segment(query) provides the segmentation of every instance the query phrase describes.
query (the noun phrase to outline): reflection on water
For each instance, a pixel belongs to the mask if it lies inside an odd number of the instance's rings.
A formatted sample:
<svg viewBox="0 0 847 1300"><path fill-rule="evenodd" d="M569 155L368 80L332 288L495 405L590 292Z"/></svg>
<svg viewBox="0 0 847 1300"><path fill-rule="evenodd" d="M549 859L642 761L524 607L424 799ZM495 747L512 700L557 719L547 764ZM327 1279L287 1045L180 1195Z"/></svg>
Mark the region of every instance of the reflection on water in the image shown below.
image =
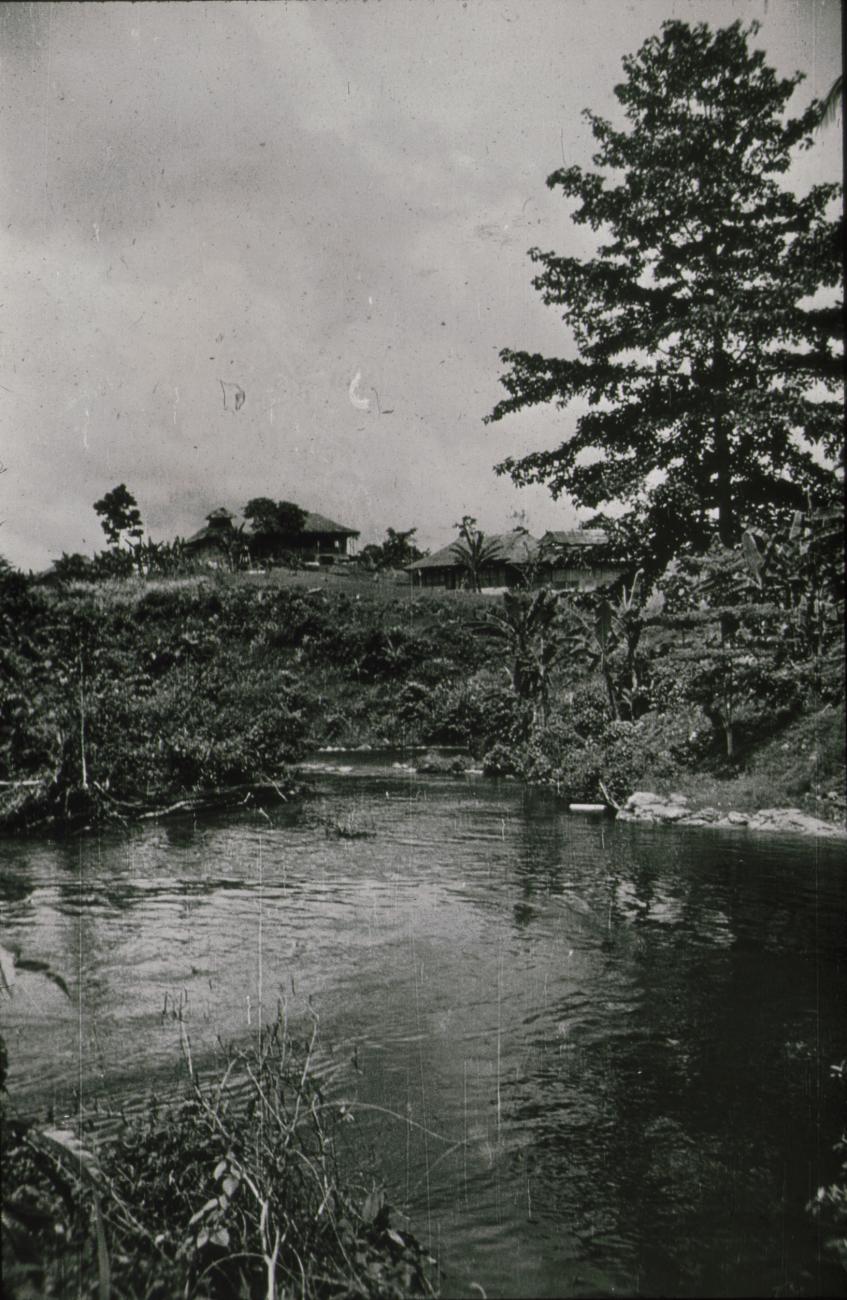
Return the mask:
<svg viewBox="0 0 847 1300"><path fill-rule="evenodd" d="M704 831L642 828L577 817L510 784L426 778L351 759L349 775L321 774L318 801L276 814L149 826L128 836L0 843L0 908L6 944L46 960L69 979L72 1004L49 982L23 971L3 1012L12 1065L11 1088L20 1105L65 1108L166 1090L174 1080L182 1015L195 1062L212 1056L218 1039L246 1039L284 1003L292 1017L312 1006L320 1016L325 1072L337 1093L382 1110L360 1110L354 1130L441 1259L445 1294L503 1296L844 1294L844 1286L803 1206L832 1174L841 1114L829 1066L847 1056L844 974L845 880L838 846ZM329 834L331 826L368 830L362 838Z"/></svg>

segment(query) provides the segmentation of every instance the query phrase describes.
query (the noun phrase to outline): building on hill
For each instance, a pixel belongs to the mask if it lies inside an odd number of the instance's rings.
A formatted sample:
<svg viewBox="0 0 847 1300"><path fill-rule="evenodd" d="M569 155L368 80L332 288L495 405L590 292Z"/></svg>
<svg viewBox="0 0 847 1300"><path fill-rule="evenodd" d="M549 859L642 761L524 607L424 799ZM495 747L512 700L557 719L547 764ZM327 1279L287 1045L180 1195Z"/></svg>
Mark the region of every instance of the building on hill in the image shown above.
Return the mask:
<svg viewBox="0 0 847 1300"><path fill-rule="evenodd" d="M508 533L485 535L485 545L495 548L480 572L480 585L483 590L500 590L522 584L526 581L539 549L539 541L520 530ZM414 585L424 588L463 589L467 584L467 570L455 551L460 542L454 542L438 551L415 562L406 568Z"/></svg>
<svg viewBox="0 0 847 1300"><path fill-rule="evenodd" d="M273 563L292 556L304 563L326 566L349 558L349 544L359 536L359 531L337 523L318 513L306 512L302 529L299 533L276 536L264 534L259 539L255 533L244 533L234 525L235 515L221 506L206 516L206 525L186 540L185 546L192 558L212 568L230 564L236 547L249 548L256 558Z"/></svg>
<svg viewBox="0 0 847 1300"><path fill-rule="evenodd" d="M541 538L539 572L541 581L555 588L565 590L590 591L614 582L624 574L626 566L609 558L609 542L607 534L602 529L575 529L563 531L549 531Z"/></svg>
<svg viewBox="0 0 847 1300"><path fill-rule="evenodd" d="M348 559L351 553L349 547L360 535L359 531L335 522L316 512L307 512L303 526L299 534L286 539L284 549L306 562L316 562L324 566Z"/></svg>
<svg viewBox="0 0 847 1300"><path fill-rule="evenodd" d="M483 590L496 591L524 584L535 586L547 585L564 590L589 591L613 582L623 574L626 566L608 559L609 542L606 533L600 529L546 532L540 541L521 531L486 536L484 541L497 547L480 572L480 585ZM407 567L413 585L424 588L461 589L467 587L467 571L456 552L455 542Z"/></svg>
<svg viewBox="0 0 847 1300"><path fill-rule="evenodd" d="M184 541L184 546L193 559L210 567L218 567L227 562L231 554L233 542L237 539L237 531L232 524L236 516L224 507L219 507L206 516L206 525Z"/></svg>

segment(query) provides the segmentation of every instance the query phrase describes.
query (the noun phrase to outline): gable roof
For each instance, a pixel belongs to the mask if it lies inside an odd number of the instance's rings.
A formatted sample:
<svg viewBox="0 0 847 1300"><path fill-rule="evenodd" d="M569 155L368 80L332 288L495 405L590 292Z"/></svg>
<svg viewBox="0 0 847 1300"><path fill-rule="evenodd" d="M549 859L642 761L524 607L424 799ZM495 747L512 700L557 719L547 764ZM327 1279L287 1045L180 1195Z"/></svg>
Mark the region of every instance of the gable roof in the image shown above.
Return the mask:
<svg viewBox="0 0 847 1300"><path fill-rule="evenodd" d="M184 545L189 546L198 544L207 540L219 545L223 542L224 531L220 528L208 524L184 540ZM227 535L230 535L229 530L225 530Z"/></svg>
<svg viewBox="0 0 847 1300"><path fill-rule="evenodd" d="M485 543L497 543L497 548L486 564L506 564L520 565L528 562L538 553L540 542L526 533L514 532L499 534L485 534ZM457 545L457 540L433 554L406 566L406 571L419 571L425 569L450 568L460 567L460 561L453 548Z"/></svg>
<svg viewBox="0 0 847 1300"><path fill-rule="evenodd" d="M602 546L608 544L608 534L602 529L577 529L575 530L553 531L546 532L542 539L542 544L553 544L570 547Z"/></svg>
<svg viewBox="0 0 847 1300"><path fill-rule="evenodd" d="M343 525L339 524L316 512L305 512L305 519L301 533L310 534L333 534L354 537L359 537L359 530L349 528Z"/></svg>

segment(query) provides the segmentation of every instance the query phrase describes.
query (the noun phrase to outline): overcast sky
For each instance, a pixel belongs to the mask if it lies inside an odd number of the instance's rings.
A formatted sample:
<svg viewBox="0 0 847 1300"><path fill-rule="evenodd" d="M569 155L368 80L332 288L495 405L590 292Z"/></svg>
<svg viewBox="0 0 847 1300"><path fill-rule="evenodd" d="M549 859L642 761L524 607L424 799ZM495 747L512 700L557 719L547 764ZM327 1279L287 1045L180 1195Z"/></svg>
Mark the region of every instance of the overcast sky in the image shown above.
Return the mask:
<svg viewBox="0 0 847 1300"><path fill-rule="evenodd" d="M738 17L763 24L756 41L780 73L806 72L797 103L826 92L841 67L838 0L367 0L207 4L195 3L11 4L0 5L0 141L3 286L0 389L0 553L21 567L43 568L63 551L93 552L105 543L91 503L120 481L135 494L151 537L187 536L219 504L238 510L256 494L292 500L362 531L361 544L395 528L417 527L424 545L443 546L463 512L475 515L487 531L506 531L521 510L532 532L571 525L578 516L540 488L518 490L491 471L501 457L558 442L568 433L567 416L536 410L486 428L481 421L500 397L501 346L554 351L562 346L562 325L532 289L529 246L589 253L591 233L569 225L562 197L546 190L545 178L564 161L588 165L593 141L579 113L586 106L613 117L620 61L671 16L725 25ZM840 132L824 131L794 177L797 187L840 176Z"/></svg>

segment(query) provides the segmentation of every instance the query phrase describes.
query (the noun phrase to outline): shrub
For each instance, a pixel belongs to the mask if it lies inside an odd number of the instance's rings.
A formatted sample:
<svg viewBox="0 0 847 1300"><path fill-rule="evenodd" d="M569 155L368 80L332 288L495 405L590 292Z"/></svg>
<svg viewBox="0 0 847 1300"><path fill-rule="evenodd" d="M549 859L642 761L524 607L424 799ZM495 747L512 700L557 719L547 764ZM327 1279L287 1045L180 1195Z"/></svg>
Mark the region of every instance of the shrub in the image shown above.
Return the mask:
<svg viewBox="0 0 847 1300"><path fill-rule="evenodd" d="M531 708L517 698L509 687L502 685L488 673L482 673L455 684L443 684L434 688L429 698L429 717L423 726L423 739L428 743L455 743L468 746L476 756L480 756L495 743L518 744L527 737L531 723Z"/></svg>
<svg viewBox="0 0 847 1300"><path fill-rule="evenodd" d="M508 745L497 741L484 755L482 761L482 770L485 775L495 777L520 775L526 767L526 752L525 747Z"/></svg>
<svg viewBox="0 0 847 1300"><path fill-rule="evenodd" d="M571 729L584 740L601 741L611 721L607 691L604 684L597 680L592 679L580 684L573 690L566 714Z"/></svg>

